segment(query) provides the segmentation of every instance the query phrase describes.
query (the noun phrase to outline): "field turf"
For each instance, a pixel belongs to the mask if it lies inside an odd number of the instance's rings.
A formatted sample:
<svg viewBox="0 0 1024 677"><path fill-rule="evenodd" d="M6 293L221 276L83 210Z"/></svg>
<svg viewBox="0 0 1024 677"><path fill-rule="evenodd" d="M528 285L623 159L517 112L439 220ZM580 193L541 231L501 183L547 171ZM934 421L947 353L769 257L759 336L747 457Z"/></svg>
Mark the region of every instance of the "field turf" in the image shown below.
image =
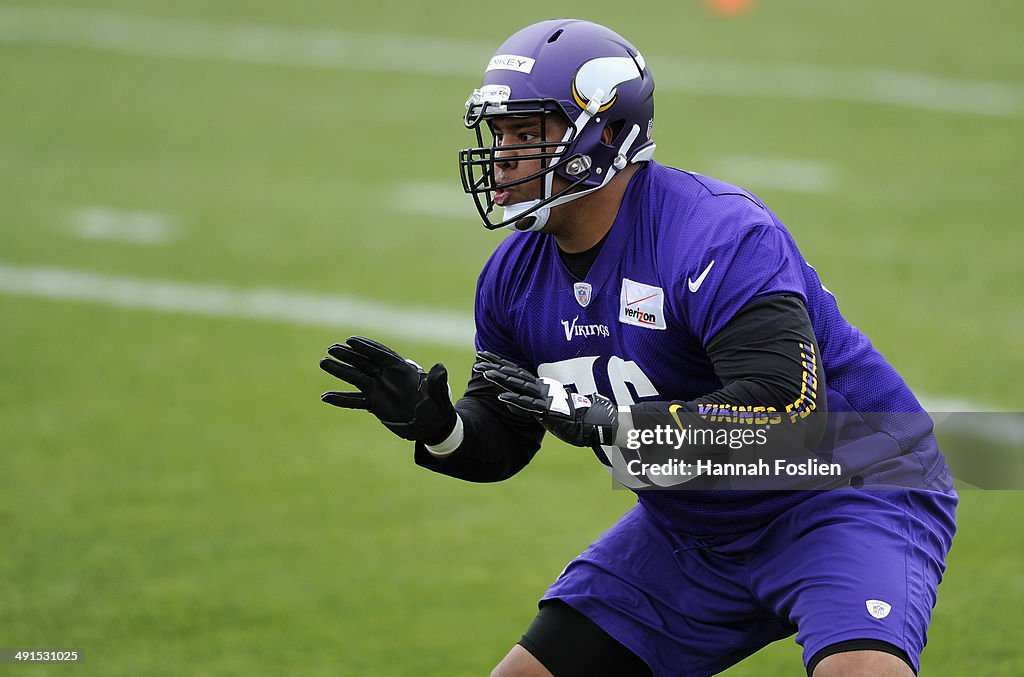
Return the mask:
<svg viewBox="0 0 1024 677"><path fill-rule="evenodd" d="M315 366L327 345L356 331L370 333L423 364L445 361L460 392L473 357L472 345L396 329L372 333L372 312L325 325L148 308L83 292L57 273L89 274L129 285L160 280L223 290L276 290L347 297L402 320L402 308L435 309L469 319L476 274L502 235L484 231L459 187L455 152L472 141L461 123L462 106L492 50L514 29L552 15L551 3L292 2L92 0L0 4L0 603L0 647L68 647L86 651L81 666L0 667L0 675L485 675L532 619L536 600L564 565L632 504L632 494L614 490L590 453L550 442L522 474L500 485L471 485L421 471L411 463L411 450L365 415L328 409L317 396L335 384ZM851 320L864 330L920 395L968 406L1020 411L1024 406L1022 169L1024 150L1024 53L1018 36L1024 9L1006 1L762 0L748 16L713 17L698 0L627 5L604 1L562 4L557 11L609 24L641 46L659 83L656 134L659 161L747 185L784 220ZM1023 675L1024 492L965 491L959 527L923 660L924 675ZM785 639L725 673L732 676L801 674L798 646ZM160 221L156 237L140 242L140 212ZM46 293L17 283L30 273L55 285ZM84 215L98 213L106 230L82 231Z"/></svg>

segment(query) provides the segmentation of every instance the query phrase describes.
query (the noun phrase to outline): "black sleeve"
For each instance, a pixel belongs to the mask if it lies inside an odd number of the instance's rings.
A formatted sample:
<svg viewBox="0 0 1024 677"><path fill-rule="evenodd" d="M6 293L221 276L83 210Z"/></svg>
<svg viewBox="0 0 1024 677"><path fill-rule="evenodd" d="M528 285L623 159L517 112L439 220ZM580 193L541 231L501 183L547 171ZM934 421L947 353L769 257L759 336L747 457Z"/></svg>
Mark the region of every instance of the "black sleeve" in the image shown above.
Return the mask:
<svg viewBox="0 0 1024 677"><path fill-rule="evenodd" d="M680 426L683 421L704 427L740 429L758 426L766 431L767 442L756 450L765 458L783 458L807 455L816 447L824 432L827 409L823 366L809 317L801 300L795 296L782 295L759 299L742 308L707 344L707 354L722 385L718 390L690 401L640 403L632 407L634 429L666 425ZM701 448L701 456L728 456L736 447L709 445Z"/></svg>
<svg viewBox="0 0 1024 677"><path fill-rule="evenodd" d="M539 449L545 430L534 417L524 412L514 412L496 397L503 390L474 372L463 396L454 406L463 423L465 436L459 448L446 457L439 458L432 455L421 442L416 444L415 461L418 465L442 474L474 482L494 482L509 478L528 464Z"/></svg>

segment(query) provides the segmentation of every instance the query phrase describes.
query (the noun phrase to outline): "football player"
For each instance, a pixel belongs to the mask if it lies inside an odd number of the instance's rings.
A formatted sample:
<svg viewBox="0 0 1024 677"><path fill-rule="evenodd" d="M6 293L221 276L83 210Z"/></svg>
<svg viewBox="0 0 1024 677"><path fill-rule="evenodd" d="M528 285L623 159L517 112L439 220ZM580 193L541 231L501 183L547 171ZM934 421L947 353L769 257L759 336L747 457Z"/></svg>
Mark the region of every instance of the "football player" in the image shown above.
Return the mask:
<svg viewBox="0 0 1024 677"><path fill-rule="evenodd" d="M503 481L529 464L547 431L575 446L590 447L616 480L637 491L638 503L566 568L540 601L536 619L495 669L494 675L706 675L721 671L776 640L795 634L809 676L915 674L953 535L956 494L926 413L895 370L846 319L779 219L754 194L715 179L654 162L654 79L641 53L617 33L587 21L554 19L529 26L512 35L486 64L482 82L466 103L465 121L477 143L459 154L464 187L473 197L485 227L518 230L500 244L480 273L475 308L477 362L464 395L453 405L443 364L425 371L380 343L358 336L330 347L320 366L357 390L325 393L321 399L342 408L367 409L395 434L415 442L415 463L433 471L473 482ZM746 477L722 477L707 464L702 474L672 471L712 460L750 470ZM676 431L654 456L643 430ZM733 434L746 430L771 439L744 437L743 464ZM697 445L689 435L703 426L714 434ZM817 473L816 457L842 473ZM809 468L794 483L787 468ZM803 457L808 464L766 462Z"/></svg>

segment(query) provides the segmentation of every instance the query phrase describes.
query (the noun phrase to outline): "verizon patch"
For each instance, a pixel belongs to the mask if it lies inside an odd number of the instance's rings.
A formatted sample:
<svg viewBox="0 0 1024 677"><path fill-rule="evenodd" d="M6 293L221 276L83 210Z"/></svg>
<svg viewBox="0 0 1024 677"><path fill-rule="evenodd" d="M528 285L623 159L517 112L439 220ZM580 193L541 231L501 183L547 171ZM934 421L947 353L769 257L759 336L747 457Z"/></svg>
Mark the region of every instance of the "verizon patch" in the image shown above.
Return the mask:
<svg viewBox="0 0 1024 677"><path fill-rule="evenodd" d="M637 282L623 278L620 296L620 308L619 321L623 323L646 328L662 330L666 329L664 310L664 292L662 288Z"/></svg>

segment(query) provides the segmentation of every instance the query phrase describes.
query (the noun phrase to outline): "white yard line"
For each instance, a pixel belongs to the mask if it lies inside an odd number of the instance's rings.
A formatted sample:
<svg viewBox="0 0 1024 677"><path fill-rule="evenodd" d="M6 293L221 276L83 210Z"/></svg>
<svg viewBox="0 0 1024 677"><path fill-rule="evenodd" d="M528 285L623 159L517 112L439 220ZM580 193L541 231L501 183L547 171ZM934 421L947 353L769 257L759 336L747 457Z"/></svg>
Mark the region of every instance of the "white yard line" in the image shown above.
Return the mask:
<svg viewBox="0 0 1024 677"><path fill-rule="evenodd" d="M775 190L800 193L825 193L834 190L838 184L838 174L832 166L818 162L788 158L744 156L728 156L711 161L715 176L728 177L728 182L740 185L755 192L766 190Z"/></svg>
<svg viewBox="0 0 1024 677"><path fill-rule="evenodd" d="M771 97L816 100L878 103L948 113L965 113L992 116L1017 117L1024 115L1024 87L1007 83L947 78L928 74L878 69L832 68L803 64L770 64L733 61L668 58L656 61L651 57L652 72L657 65L655 73L658 88L692 93L750 97Z"/></svg>
<svg viewBox="0 0 1024 677"><path fill-rule="evenodd" d="M382 333L394 337L468 349L473 347L474 330L472 318L464 314L387 304L367 299L266 288L260 289L240 289L222 285L198 284L167 280L122 277L57 268L12 266L0 263L0 293L13 295L92 303L113 307L216 317L270 320L291 324L317 326L352 332Z"/></svg>
<svg viewBox="0 0 1024 677"><path fill-rule="evenodd" d="M70 215L70 229L78 237L84 239L121 241L135 244L154 245L163 244L174 238L176 227L174 221L167 215L155 212L127 211L107 207L93 206L75 210Z"/></svg>
<svg viewBox="0 0 1024 677"><path fill-rule="evenodd" d="M393 210L404 213L433 216L445 218L475 220L479 218L471 196L465 194L457 181L410 180L394 184L388 203Z"/></svg>
<svg viewBox="0 0 1024 677"><path fill-rule="evenodd" d="M0 44L27 44L179 58L230 61L275 65L394 72L409 74L478 77L494 48L493 44L449 39L381 34L361 34L339 31L286 29L264 26L161 19L83 9L0 6ZM727 96L752 96L876 103L940 112L1015 117L1024 116L1024 88L1017 84L947 78L925 74L879 69L833 68L798 63L776 64L647 55L660 90Z"/></svg>

